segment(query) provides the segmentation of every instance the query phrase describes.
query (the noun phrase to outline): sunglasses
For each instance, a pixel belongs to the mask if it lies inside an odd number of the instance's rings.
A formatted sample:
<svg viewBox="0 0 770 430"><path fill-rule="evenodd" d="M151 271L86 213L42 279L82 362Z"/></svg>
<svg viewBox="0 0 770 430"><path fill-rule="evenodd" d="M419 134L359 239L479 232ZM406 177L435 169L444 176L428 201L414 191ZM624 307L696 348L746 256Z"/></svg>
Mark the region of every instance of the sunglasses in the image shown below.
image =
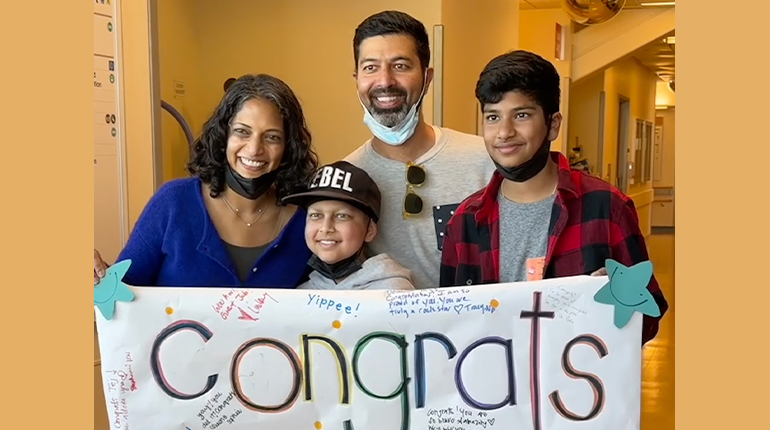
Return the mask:
<svg viewBox="0 0 770 430"><path fill-rule="evenodd" d="M407 191L404 199L403 212L403 218L405 219L412 215L417 215L423 210L423 200L414 191L414 187L419 187L424 184L426 177L426 173L422 166L409 162L407 164L406 175Z"/></svg>

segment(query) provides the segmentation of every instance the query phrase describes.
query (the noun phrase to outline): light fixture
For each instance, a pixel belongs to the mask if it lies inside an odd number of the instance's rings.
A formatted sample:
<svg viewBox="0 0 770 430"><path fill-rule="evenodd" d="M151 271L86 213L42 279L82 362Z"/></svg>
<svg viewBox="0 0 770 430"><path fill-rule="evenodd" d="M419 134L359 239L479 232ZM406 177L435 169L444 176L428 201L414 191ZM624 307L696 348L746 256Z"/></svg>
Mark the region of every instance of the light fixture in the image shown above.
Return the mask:
<svg viewBox="0 0 770 430"><path fill-rule="evenodd" d="M675 36L671 36L663 39L663 42L669 45L675 45Z"/></svg>
<svg viewBox="0 0 770 430"><path fill-rule="evenodd" d="M675 2L673 1L669 1L671 2L644 2L639 4L643 7L647 7L666 6L675 6Z"/></svg>

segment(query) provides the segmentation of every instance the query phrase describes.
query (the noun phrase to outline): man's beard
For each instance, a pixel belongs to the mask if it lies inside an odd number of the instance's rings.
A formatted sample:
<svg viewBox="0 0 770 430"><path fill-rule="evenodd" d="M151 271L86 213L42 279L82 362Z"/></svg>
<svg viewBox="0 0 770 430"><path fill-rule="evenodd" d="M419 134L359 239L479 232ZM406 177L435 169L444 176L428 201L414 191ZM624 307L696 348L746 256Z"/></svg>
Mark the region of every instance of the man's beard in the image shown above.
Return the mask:
<svg viewBox="0 0 770 430"><path fill-rule="evenodd" d="M393 127L404 120L409 111L410 107L407 101L407 94L405 90L395 87L375 90L369 93L370 106L369 110L374 119L385 127ZM390 96L402 97L404 101L400 106L393 108L385 109L377 107L375 99L380 96Z"/></svg>

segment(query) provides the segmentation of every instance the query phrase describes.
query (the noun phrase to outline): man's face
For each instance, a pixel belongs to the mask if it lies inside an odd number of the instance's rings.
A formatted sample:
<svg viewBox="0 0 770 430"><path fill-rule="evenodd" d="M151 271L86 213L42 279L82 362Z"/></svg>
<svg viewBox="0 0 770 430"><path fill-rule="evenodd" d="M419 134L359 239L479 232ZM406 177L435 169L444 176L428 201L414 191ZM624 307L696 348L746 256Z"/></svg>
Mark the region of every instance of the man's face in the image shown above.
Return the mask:
<svg viewBox="0 0 770 430"><path fill-rule="evenodd" d="M388 35L371 37L362 41L359 47L359 59L355 76L359 96L365 107L379 123L387 127L395 126L404 119L412 106L419 101L423 86L428 87L433 74L433 69L427 69L427 80L424 75L413 39L405 35Z"/></svg>
<svg viewBox="0 0 770 430"><path fill-rule="evenodd" d="M558 136L561 120L561 113L554 114L549 127L542 108L532 99L517 91L512 91L505 94L498 103L484 105L482 127L486 148L492 159L503 167L511 168L516 167L531 159L545 140L552 141Z"/></svg>

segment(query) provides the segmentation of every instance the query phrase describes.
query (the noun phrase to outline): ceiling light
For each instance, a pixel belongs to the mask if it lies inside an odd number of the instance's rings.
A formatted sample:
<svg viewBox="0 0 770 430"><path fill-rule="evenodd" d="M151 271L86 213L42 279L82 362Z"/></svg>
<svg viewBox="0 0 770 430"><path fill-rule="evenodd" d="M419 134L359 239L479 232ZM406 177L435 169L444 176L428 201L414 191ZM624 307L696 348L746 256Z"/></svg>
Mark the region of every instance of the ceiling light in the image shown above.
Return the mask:
<svg viewBox="0 0 770 430"><path fill-rule="evenodd" d="M667 37L663 39L663 42L670 45L674 45L675 43L675 37L673 36L669 37Z"/></svg>
<svg viewBox="0 0 770 430"><path fill-rule="evenodd" d="M639 4L643 7L668 6L675 6L675 2L673 1L669 1L671 2L644 2Z"/></svg>

